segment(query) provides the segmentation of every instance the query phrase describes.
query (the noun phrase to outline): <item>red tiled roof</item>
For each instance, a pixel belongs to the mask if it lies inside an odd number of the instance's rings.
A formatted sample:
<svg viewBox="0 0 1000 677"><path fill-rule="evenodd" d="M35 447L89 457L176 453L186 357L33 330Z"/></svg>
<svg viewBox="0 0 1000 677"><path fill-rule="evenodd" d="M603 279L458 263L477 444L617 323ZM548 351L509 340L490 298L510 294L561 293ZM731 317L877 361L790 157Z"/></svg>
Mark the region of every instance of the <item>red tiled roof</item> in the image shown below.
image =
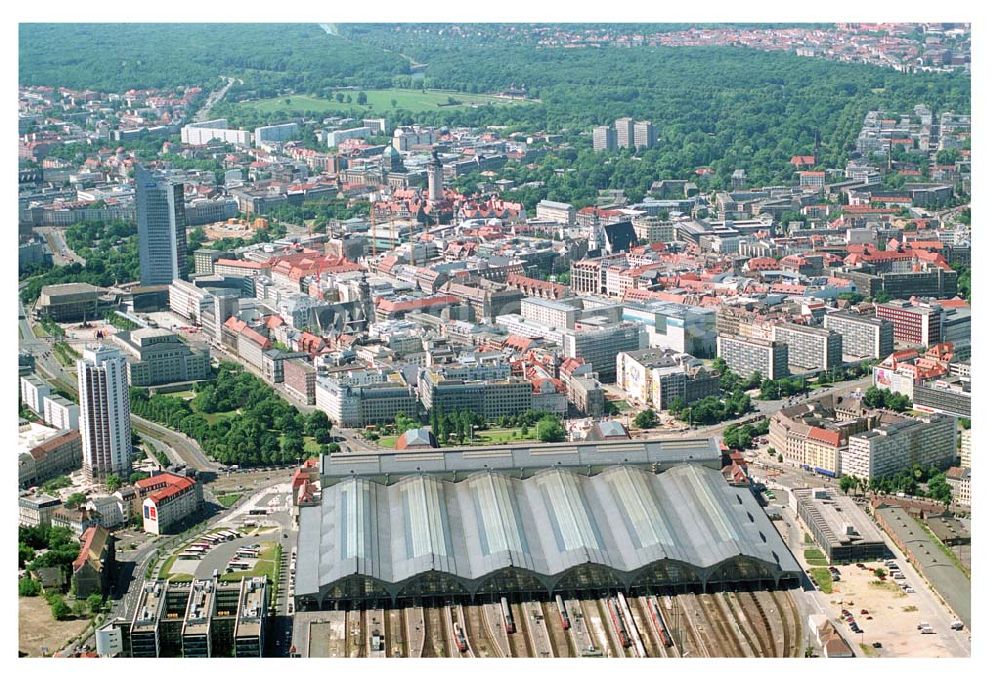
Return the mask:
<svg viewBox="0 0 1000 677"><path fill-rule="evenodd" d="M216 267L220 265L246 269L261 270L267 268L266 264L258 262L244 260L224 259L218 259L215 263Z"/></svg>
<svg viewBox="0 0 1000 677"><path fill-rule="evenodd" d="M97 526L92 526L87 528L83 535L79 554L73 563L73 570L77 571L85 564L88 559L90 550L97 531Z"/></svg>
<svg viewBox="0 0 1000 677"><path fill-rule="evenodd" d="M808 435L808 439L812 439L832 446L839 446L840 442L840 437L839 433L835 431L817 427L810 427Z"/></svg>

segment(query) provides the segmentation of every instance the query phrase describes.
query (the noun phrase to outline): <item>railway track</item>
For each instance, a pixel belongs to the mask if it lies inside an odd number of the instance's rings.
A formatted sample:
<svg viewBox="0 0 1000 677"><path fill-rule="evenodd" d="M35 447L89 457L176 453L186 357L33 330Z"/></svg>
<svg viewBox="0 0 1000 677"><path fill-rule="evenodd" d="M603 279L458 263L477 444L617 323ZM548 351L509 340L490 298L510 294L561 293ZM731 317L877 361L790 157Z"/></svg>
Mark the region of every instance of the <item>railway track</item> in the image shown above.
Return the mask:
<svg viewBox="0 0 1000 677"><path fill-rule="evenodd" d="M401 657L406 655L406 627L402 611L398 609L390 609L387 613L387 655L391 657Z"/></svg>
<svg viewBox="0 0 1000 677"><path fill-rule="evenodd" d="M741 607L733 602L734 598L733 593L723 593L722 602L729 610L735 626L743 638L744 645L751 653L753 657L762 657L764 654L762 646L758 637L752 631L748 632L746 628L750 626L750 621L746 614Z"/></svg>
<svg viewBox="0 0 1000 677"><path fill-rule="evenodd" d="M704 631L700 630L686 599L690 593L679 595L673 597L673 603L679 610L679 617L681 618L685 640L685 647L689 653L697 647L698 657L713 657L713 653L706 647Z"/></svg>
<svg viewBox="0 0 1000 677"><path fill-rule="evenodd" d="M347 656L353 658L364 656L367 652L367 648L364 639L364 615L362 611L358 610L349 610L347 614L346 631L345 635L347 648Z"/></svg>
<svg viewBox="0 0 1000 677"><path fill-rule="evenodd" d="M741 640L733 628L728 614L714 593L699 596L699 601L707 616L714 621L714 627L717 636L721 638L724 644L728 646L727 657L744 657L749 655Z"/></svg>
<svg viewBox="0 0 1000 677"><path fill-rule="evenodd" d="M584 620L590 635L595 641L595 646L600 648L605 656L616 657L623 656L616 644L609 638L605 619L600 609L600 603L595 600L580 600Z"/></svg>
<svg viewBox="0 0 1000 677"><path fill-rule="evenodd" d="M753 592L738 593L744 609L751 615L753 631L757 634L763 648L765 657L778 657L779 653L771 625L759 601Z"/></svg>
<svg viewBox="0 0 1000 677"><path fill-rule="evenodd" d="M786 592L767 591L767 596L773 604L780 618L782 628L783 652L783 657L797 657L799 641L799 625L793 602L788 597Z"/></svg>
<svg viewBox="0 0 1000 677"><path fill-rule="evenodd" d="M728 649L720 639L715 629L715 625L703 607L701 593L696 593L685 597L684 602L696 626L696 630L701 634L705 646L710 653L710 657L727 657Z"/></svg>
<svg viewBox="0 0 1000 677"><path fill-rule="evenodd" d="M776 655L780 657L787 657L787 643L788 635L785 626L785 621L777 606L776 600L765 592L753 592L754 596L758 599L760 605L768 621L775 640ZM780 623L780 635L778 632Z"/></svg>
<svg viewBox="0 0 1000 677"><path fill-rule="evenodd" d="M475 643L477 638L468 622L463 605L446 605L446 616L449 621L447 628L451 633L452 644L457 652L459 657L464 658L475 658L477 655L477 647ZM464 652L458 649L454 636L453 623L459 625L466 639L467 650Z"/></svg>
<svg viewBox="0 0 1000 677"><path fill-rule="evenodd" d="M425 648L423 652L423 657L447 657L449 654L447 650L447 637L442 630L442 619L439 607L423 607L425 635ZM443 639L446 644L441 644Z"/></svg>
<svg viewBox="0 0 1000 677"><path fill-rule="evenodd" d="M671 642L671 646L667 647L660 641L658 645L661 649L662 655L666 657L681 657L681 647L679 633L671 614L665 607L659 596L651 595L647 597L658 609L670 636ZM650 616L650 623L653 624L653 620Z"/></svg>
<svg viewBox="0 0 1000 677"><path fill-rule="evenodd" d="M789 591L785 590L773 593L779 600L783 600L788 611L789 625L791 629L791 657L797 657L804 651L803 644L803 628L799 611L794 598Z"/></svg>
<svg viewBox="0 0 1000 677"><path fill-rule="evenodd" d="M572 649L568 630L563 630L562 618L555 602L540 602L544 624L546 628L552 650L552 657L571 657L575 655Z"/></svg>
<svg viewBox="0 0 1000 677"><path fill-rule="evenodd" d="M508 601L513 619L515 632L509 635L510 644L512 657L532 657L533 655L529 647L529 641L527 635L529 628L522 613L521 604L510 602L508 597Z"/></svg>
<svg viewBox="0 0 1000 677"><path fill-rule="evenodd" d="M642 597L626 597L628 606L648 657L662 657L665 649L653 629L653 624L649 616L649 611Z"/></svg>
<svg viewBox="0 0 1000 677"><path fill-rule="evenodd" d="M424 656L427 643L427 638L428 634L426 630L424 611L422 607L411 607L403 609L402 616L404 621L406 645L407 651L405 655L412 658L418 658Z"/></svg>
<svg viewBox="0 0 1000 677"><path fill-rule="evenodd" d="M615 629L615 625L611 615L611 611L609 604L613 598L611 597L602 597L598 605L601 615L603 625L606 629L611 638L612 645L614 646L619 656L632 658L638 656L632 647L625 647L619 634Z"/></svg>
<svg viewBox="0 0 1000 677"><path fill-rule="evenodd" d="M494 650L490 655L507 658L511 656L510 643L509 637L506 632L506 625L501 606L499 603L482 604L477 608L481 618L481 622L490 640L490 645Z"/></svg>

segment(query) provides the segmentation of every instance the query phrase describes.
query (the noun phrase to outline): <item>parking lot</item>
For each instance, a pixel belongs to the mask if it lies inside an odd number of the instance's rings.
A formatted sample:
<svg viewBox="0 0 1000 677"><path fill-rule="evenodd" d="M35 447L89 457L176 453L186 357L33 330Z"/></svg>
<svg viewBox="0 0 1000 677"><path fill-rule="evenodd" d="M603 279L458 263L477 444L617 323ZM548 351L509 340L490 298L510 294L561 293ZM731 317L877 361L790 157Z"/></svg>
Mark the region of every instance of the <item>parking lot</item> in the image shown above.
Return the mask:
<svg viewBox="0 0 1000 677"><path fill-rule="evenodd" d="M881 582L870 569L885 568L881 563L869 563L864 569L852 564L837 565L841 580L833 584L833 595L821 595L838 617L838 629L844 634L855 634L868 648L880 643L882 648L873 650L878 656L949 657L968 655L968 632L950 630L951 617L936 604L929 604L916 591L912 593L903 592L899 584L889 575ZM862 633L853 633L842 613L846 609L853 617ZM934 634L922 634L917 626L928 622Z"/></svg>

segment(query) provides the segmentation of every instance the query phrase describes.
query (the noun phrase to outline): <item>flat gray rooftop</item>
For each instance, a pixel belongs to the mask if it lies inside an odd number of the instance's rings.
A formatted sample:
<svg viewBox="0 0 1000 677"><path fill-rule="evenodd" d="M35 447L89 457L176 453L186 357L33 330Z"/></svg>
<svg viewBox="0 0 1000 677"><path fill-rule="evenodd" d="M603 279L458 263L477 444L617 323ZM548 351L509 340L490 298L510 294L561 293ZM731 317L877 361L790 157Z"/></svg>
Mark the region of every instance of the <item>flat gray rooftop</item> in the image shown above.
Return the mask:
<svg viewBox="0 0 1000 677"><path fill-rule="evenodd" d="M694 439L601 441L552 444L513 444L498 446L443 448L425 451L328 454L321 457L320 468L324 486L347 477L373 477L391 482L413 474L443 474L458 478L486 470L526 477L546 468L562 467L581 474L596 473L606 468L621 465L641 466L651 471L661 471L678 464L693 463L717 469L721 468L721 454L718 437Z"/></svg>
<svg viewBox="0 0 1000 677"><path fill-rule="evenodd" d="M934 588L944 599L961 621L967 626L971 627L971 582L946 555L926 531L902 508L885 506L876 509L876 514L881 516L895 542L907 549L918 563L918 567Z"/></svg>

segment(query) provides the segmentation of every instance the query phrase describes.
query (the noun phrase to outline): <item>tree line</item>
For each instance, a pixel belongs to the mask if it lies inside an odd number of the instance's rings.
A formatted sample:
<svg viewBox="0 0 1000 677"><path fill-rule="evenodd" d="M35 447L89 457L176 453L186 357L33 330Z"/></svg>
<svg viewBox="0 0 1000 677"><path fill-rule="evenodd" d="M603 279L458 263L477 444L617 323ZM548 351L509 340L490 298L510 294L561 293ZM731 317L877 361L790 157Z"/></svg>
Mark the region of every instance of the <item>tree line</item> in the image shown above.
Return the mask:
<svg viewBox="0 0 1000 677"><path fill-rule="evenodd" d="M265 382L232 363L223 361L216 379L195 385L196 395L189 401L173 396L157 394L151 395L143 388L130 388L130 402L133 413L181 432L197 440L207 455L220 463L247 466L299 463L306 457L305 436L312 436L320 446L320 452L332 451L329 418L319 410L306 417L284 400ZM209 415L232 412L236 414L211 420Z"/></svg>

